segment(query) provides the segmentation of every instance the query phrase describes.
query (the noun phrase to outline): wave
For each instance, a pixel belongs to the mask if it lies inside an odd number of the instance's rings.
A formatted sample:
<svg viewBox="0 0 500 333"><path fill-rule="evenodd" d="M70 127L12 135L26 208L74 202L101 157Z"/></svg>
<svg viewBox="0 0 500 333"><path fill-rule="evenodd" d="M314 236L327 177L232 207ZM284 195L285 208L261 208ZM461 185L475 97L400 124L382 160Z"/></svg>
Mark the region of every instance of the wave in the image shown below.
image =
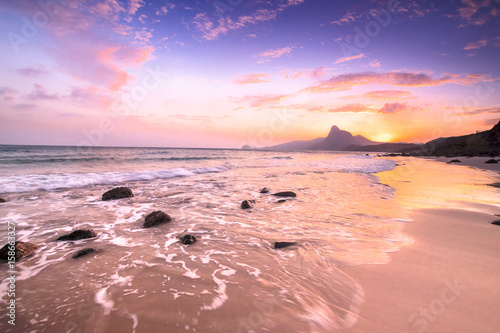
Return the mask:
<svg viewBox="0 0 500 333"><path fill-rule="evenodd" d="M31 174L19 176L4 177L0 177L0 193L5 193L26 192L40 190L52 190L70 188L78 188L87 186L98 185L115 184L135 181L139 181L193 176L199 174L224 172L230 168L227 166L218 166L216 167L189 169L183 168L174 168L165 170L151 171L117 172L92 173L70 174L50 174L46 175L38 174Z"/></svg>
<svg viewBox="0 0 500 333"><path fill-rule="evenodd" d="M143 158L125 158L121 159L113 157L81 157L77 158L73 157L67 157L69 158L61 157L56 158L52 157L48 158L41 157L43 158L29 157L24 158L12 158L4 159L0 158L0 165L30 164L43 163L70 163L93 162L114 162L149 161L154 162L177 161L189 161L212 160L224 160L228 157L165 157Z"/></svg>

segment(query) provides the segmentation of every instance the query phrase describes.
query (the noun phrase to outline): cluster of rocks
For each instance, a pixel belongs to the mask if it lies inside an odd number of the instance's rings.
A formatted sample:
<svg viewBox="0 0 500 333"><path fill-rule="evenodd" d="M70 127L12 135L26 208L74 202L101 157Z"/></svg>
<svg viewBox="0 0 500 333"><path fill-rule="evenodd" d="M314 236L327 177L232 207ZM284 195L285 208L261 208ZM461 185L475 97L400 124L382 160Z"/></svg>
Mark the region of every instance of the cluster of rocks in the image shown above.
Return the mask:
<svg viewBox="0 0 500 333"><path fill-rule="evenodd" d="M14 258L18 260L31 254L38 248L38 245L27 242L23 242L17 241L14 246L16 250L12 251L12 244L6 244L0 251L0 260L8 260ZM98 236L97 232L91 229L78 229L59 237L55 241L75 241L94 238ZM161 224L171 222L172 218L167 214L158 210L148 214L145 218L143 228L151 228ZM132 190L126 187L117 187L102 194L102 201L108 201L134 197ZM76 252L72 257L76 259L94 253L100 252L100 250L93 248L85 248ZM195 243L198 239L193 235L187 234L180 237L180 242L185 245L189 245ZM276 197L287 198L293 198L297 196L295 192L288 191L270 194ZM253 208L256 202L252 199L248 200L244 200L241 204L241 209L246 209ZM276 249L283 248L298 244L294 242L275 242L274 247ZM266 194L272 193L268 188L263 188L259 193ZM286 199L280 199L275 202L280 203L286 202ZM0 202L6 202L4 198L0 198Z"/></svg>
<svg viewBox="0 0 500 333"><path fill-rule="evenodd" d="M2 248L0 250L0 260L8 261L10 259L15 258L16 261L33 253L40 246L27 242L16 241L14 245L16 250L12 251L12 244L7 244ZM98 236L97 232L91 229L78 229L61 236L56 239L56 241L75 241L94 238ZM154 211L146 216L143 226L145 228L149 228L172 221L171 217L167 214L161 211ZM131 189L126 187L118 187L104 193L102 196L102 201L116 200L121 199L135 197ZM94 253L100 252L100 250L93 248L85 248L78 251L71 257L75 259ZM182 236L180 239L181 244L189 245L194 243L198 240L195 236L187 234ZM0 202L6 202L6 200L0 197Z"/></svg>

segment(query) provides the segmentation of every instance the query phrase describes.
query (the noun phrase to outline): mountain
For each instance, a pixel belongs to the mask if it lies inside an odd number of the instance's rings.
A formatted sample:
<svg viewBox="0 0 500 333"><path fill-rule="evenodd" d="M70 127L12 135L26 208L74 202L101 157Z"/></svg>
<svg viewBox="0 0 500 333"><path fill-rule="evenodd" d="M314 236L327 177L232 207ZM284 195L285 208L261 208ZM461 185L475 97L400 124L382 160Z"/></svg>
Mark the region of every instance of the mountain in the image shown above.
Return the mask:
<svg viewBox="0 0 500 333"><path fill-rule="evenodd" d="M364 146L350 146L343 150L355 151L370 152L400 152L404 150L416 150L422 146L422 144L400 143L383 143L379 144Z"/></svg>
<svg viewBox="0 0 500 333"><path fill-rule="evenodd" d="M423 155L436 156L479 156L500 155L500 120L492 129L474 134L461 136L435 139L416 149L404 150L400 152L404 152L419 156Z"/></svg>
<svg viewBox="0 0 500 333"><path fill-rule="evenodd" d="M282 144L263 148L267 150L320 150L341 151L350 146L365 146L377 144L381 142L374 142L360 135L353 136L349 131L341 130L336 126L332 126L327 138L319 138L307 141L294 141Z"/></svg>

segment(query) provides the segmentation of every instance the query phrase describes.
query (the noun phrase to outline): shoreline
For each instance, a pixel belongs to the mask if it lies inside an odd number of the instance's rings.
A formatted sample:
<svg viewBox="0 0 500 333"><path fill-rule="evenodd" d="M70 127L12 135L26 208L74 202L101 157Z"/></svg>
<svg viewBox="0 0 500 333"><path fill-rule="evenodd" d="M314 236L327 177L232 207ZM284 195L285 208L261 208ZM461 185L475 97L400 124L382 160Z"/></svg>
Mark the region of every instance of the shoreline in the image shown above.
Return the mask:
<svg viewBox="0 0 500 333"><path fill-rule="evenodd" d="M444 167L435 165L433 161L421 163L412 158L397 158L399 166L392 170L378 174L382 182L396 189L396 200L407 210L412 221L403 226L402 232L413 240L412 244L390 254L391 262L381 265L364 265L341 268L364 288L365 299L356 325L340 332L398 332L402 333L419 332L492 332L500 327L500 318L495 312L500 294L500 227L490 223L499 219L495 214L500 214L500 206L450 201L449 207L440 203L434 207L424 200L416 199L430 194L421 191L431 185L438 176L429 172L434 167ZM479 172L473 169L452 167L454 172ZM500 179L491 170L484 176ZM498 191L498 188L485 188L478 189ZM414 172L404 172L405 166ZM419 165L412 168L407 165Z"/></svg>

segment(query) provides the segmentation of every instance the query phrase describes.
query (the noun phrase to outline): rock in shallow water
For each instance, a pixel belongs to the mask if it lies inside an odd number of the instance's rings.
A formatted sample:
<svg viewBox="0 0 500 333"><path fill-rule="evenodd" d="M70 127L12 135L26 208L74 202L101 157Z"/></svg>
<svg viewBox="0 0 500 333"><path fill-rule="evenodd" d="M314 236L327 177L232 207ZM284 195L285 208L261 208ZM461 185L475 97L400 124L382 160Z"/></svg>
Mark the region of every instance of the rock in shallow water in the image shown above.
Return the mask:
<svg viewBox="0 0 500 333"><path fill-rule="evenodd" d="M265 187L259 192L265 194L270 192L270 190L266 187Z"/></svg>
<svg viewBox="0 0 500 333"><path fill-rule="evenodd" d="M485 163L492 164L496 164L499 162L495 159L490 159L484 162Z"/></svg>
<svg viewBox="0 0 500 333"><path fill-rule="evenodd" d="M290 246L297 245L297 243L295 242L275 242L274 248L277 249L288 247Z"/></svg>
<svg viewBox="0 0 500 333"><path fill-rule="evenodd" d="M126 187L118 187L104 193L102 196L102 201L106 201L119 199L133 197L133 193L131 189Z"/></svg>
<svg viewBox="0 0 500 333"><path fill-rule="evenodd" d="M255 200L244 200L241 204L241 208L244 209L254 208L253 207L255 203Z"/></svg>
<svg viewBox="0 0 500 333"><path fill-rule="evenodd" d="M84 239L93 238L97 236L97 234L94 230L90 229L91 230L85 230L81 229L83 230L76 230L72 232L69 234L64 235L58 238L57 241L74 241Z"/></svg>
<svg viewBox="0 0 500 333"><path fill-rule="evenodd" d="M451 163L449 164L454 163L461 163L461 160L457 159L452 159L454 160L451 160L447 163Z"/></svg>
<svg viewBox="0 0 500 333"><path fill-rule="evenodd" d="M97 250L93 248L88 248L80 250L72 256L73 259L77 259L78 258L92 253L97 252Z"/></svg>
<svg viewBox="0 0 500 333"><path fill-rule="evenodd" d="M191 235L187 234L189 235L183 235L185 236L181 237L181 243L187 245L189 245L194 243L198 240L197 239L195 236Z"/></svg>
<svg viewBox="0 0 500 333"><path fill-rule="evenodd" d="M171 221L171 217L167 214L161 211L155 211L147 215L145 219L144 228L148 228L164 223L169 222Z"/></svg>
<svg viewBox="0 0 500 333"><path fill-rule="evenodd" d="M296 193L289 191L283 191L285 192L280 192L272 194L275 196L282 197L296 197Z"/></svg>
<svg viewBox="0 0 500 333"><path fill-rule="evenodd" d="M29 255L37 249L39 247L36 245L31 243L25 242L16 241L14 245L15 249L14 250L14 254L15 260L19 260L21 258ZM0 249L0 260L5 260L5 261L9 260L9 257L12 257L12 252L9 256L9 252L11 252L11 246L10 244L6 244L5 246Z"/></svg>
<svg viewBox="0 0 500 333"><path fill-rule="evenodd" d="M6 199L2 198L0 198L0 203L5 203L6 201Z"/></svg>
<svg viewBox="0 0 500 333"><path fill-rule="evenodd" d="M498 220L491 223L494 225L499 225L500 227L500 220Z"/></svg>

